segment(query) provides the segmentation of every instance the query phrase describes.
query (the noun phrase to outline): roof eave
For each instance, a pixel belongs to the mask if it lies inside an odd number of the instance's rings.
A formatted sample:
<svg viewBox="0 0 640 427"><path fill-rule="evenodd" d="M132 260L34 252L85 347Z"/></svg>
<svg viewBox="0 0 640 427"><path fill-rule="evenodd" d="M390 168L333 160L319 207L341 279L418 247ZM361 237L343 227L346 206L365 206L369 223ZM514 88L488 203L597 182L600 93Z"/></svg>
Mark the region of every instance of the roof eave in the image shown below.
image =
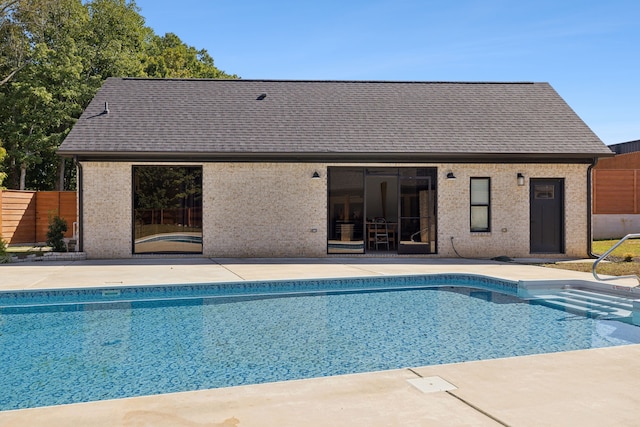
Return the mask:
<svg viewBox="0 0 640 427"><path fill-rule="evenodd" d="M176 161L199 162L340 162L355 162L362 163L367 162L426 163L442 162L465 163L514 163L518 162L531 163L585 163L600 157L612 157L616 153L447 153L443 152L437 153L414 152L398 153L382 153L370 152L366 153L348 152L298 153L264 152L243 153L239 152L130 152L67 151L61 150L57 153L64 157L73 157L81 161L151 161L172 162Z"/></svg>

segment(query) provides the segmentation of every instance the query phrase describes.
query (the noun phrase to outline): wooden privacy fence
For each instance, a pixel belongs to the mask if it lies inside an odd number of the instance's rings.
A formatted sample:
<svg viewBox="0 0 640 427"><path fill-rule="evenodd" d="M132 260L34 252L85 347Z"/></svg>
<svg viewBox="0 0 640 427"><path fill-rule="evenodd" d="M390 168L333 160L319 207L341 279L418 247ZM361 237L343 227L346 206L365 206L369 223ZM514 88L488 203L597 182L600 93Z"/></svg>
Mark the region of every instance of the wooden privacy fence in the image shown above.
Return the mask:
<svg viewBox="0 0 640 427"><path fill-rule="evenodd" d="M49 224L49 218L57 214L67 222L68 229L64 236L70 239L73 235L73 223L77 221L77 202L76 191L44 191L40 192L32 191L0 190L0 237L9 244L32 243L45 242Z"/></svg>
<svg viewBox="0 0 640 427"><path fill-rule="evenodd" d="M593 214L636 214L640 213L640 169L594 169L592 177L593 179Z"/></svg>

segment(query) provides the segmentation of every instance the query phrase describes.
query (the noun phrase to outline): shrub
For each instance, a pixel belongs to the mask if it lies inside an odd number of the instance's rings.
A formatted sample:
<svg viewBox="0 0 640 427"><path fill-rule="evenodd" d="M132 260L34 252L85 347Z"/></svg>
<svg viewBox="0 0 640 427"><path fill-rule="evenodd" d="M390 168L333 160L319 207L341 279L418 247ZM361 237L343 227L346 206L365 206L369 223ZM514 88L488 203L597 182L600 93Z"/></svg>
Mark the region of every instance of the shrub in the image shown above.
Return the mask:
<svg viewBox="0 0 640 427"><path fill-rule="evenodd" d="M67 221L57 215L52 218L50 218L48 231L46 237L47 235L47 245L51 247L54 252L66 252L67 248L64 239L64 234L67 230Z"/></svg>
<svg viewBox="0 0 640 427"><path fill-rule="evenodd" d="M11 262L11 257L10 255L7 251L7 244L0 236L0 263L7 263Z"/></svg>
<svg viewBox="0 0 640 427"><path fill-rule="evenodd" d="M625 253L623 256L624 262L632 262L634 257L634 254L630 253Z"/></svg>

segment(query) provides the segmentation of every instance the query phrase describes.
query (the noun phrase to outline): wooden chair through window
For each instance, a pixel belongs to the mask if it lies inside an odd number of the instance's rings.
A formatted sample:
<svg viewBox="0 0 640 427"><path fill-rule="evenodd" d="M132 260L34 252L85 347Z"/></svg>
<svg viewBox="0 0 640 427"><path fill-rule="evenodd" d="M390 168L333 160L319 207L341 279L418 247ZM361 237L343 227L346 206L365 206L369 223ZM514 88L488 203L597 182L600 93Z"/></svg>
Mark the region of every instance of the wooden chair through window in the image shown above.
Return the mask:
<svg viewBox="0 0 640 427"><path fill-rule="evenodd" d="M388 227L385 218L376 218L375 222L372 224L374 232L374 241L375 249L379 251L379 246L386 246L386 250L390 250L389 234Z"/></svg>

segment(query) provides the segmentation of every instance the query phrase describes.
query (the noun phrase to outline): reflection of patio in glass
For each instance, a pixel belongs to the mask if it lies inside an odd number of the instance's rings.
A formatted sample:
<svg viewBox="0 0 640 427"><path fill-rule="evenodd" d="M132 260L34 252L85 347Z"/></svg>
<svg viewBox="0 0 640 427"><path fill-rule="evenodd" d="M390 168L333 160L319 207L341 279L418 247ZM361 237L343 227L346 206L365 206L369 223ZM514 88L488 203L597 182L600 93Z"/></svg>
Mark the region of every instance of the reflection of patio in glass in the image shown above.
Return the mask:
<svg viewBox="0 0 640 427"><path fill-rule="evenodd" d="M140 253L177 252L202 252L202 232L173 232L171 233L161 233L149 235L135 240L136 251Z"/></svg>

